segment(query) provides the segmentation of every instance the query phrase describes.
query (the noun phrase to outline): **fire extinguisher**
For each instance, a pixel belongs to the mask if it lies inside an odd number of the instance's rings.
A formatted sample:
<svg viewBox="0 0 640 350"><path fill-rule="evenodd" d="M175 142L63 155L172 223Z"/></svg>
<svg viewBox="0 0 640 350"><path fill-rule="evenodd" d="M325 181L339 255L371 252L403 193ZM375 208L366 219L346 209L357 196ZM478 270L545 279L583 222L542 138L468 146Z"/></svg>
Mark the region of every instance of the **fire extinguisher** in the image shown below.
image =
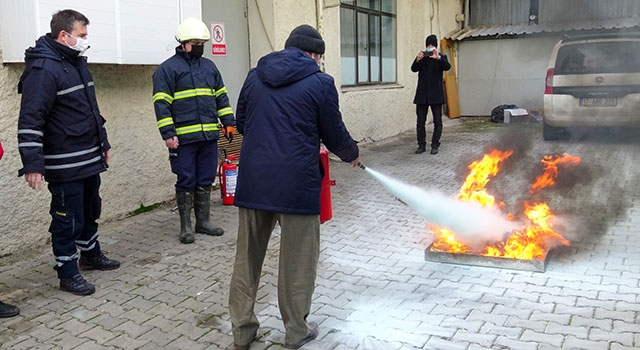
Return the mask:
<svg viewBox="0 0 640 350"><path fill-rule="evenodd" d="M237 180L237 164L232 162L238 160L238 153L234 153L230 155L227 155L227 151L223 147L222 152L224 157L219 166L218 171L219 180L223 205L233 205Z"/></svg>
<svg viewBox="0 0 640 350"><path fill-rule="evenodd" d="M320 203L320 224L330 220L333 216L332 206L331 189L330 187L336 185L336 181L330 179L330 174L329 153L327 149L321 146L320 151L320 158L324 173L321 184Z"/></svg>

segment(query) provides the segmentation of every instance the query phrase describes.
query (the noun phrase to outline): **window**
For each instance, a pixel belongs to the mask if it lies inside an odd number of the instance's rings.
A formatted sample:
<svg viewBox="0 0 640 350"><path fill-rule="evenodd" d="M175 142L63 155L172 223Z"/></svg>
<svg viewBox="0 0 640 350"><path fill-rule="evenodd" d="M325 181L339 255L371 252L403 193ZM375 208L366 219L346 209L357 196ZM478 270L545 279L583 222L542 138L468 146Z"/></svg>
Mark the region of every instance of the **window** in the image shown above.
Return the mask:
<svg viewBox="0 0 640 350"><path fill-rule="evenodd" d="M396 83L396 0L341 0L340 18L341 28L341 85L364 85L390 83Z"/></svg>

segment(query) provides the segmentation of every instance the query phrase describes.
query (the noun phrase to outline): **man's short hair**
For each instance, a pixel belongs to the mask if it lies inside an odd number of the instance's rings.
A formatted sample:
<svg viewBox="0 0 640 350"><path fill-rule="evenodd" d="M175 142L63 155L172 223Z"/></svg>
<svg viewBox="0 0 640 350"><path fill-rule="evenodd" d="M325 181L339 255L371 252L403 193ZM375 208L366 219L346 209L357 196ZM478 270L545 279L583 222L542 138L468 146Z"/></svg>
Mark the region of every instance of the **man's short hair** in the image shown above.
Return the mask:
<svg viewBox="0 0 640 350"><path fill-rule="evenodd" d="M72 32L76 22L78 22L83 26L89 25L89 20L81 13L77 11L69 9L64 9L66 10L61 10L53 15L50 23L51 35L53 38L57 38L60 31Z"/></svg>

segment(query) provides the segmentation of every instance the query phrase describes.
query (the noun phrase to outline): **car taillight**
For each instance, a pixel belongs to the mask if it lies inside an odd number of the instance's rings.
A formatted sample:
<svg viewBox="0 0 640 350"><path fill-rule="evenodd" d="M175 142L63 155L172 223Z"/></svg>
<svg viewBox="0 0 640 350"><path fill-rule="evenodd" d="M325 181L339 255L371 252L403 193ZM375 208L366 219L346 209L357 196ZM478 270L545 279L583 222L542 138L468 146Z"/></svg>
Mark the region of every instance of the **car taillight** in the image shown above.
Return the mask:
<svg viewBox="0 0 640 350"><path fill-rule="evenodd" d="M548 68L547 71L545 81L545 89L544 94L552 94L553 92L553 84L554 68Z"/></svg>

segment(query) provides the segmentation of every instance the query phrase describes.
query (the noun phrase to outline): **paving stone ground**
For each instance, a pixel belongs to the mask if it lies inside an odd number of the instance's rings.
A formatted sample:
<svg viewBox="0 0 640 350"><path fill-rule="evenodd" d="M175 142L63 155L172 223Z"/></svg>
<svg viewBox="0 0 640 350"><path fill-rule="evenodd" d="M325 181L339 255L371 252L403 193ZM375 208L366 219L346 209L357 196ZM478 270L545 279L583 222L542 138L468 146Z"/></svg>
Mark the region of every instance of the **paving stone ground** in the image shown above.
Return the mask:
<svg viewBox="0 0 640 350"><path fill-rule="evenodd" d="M545 273L424 261L424 252L431 242L424 219L398 201L363 170L332 160L331 177L338 182L332 189L334 218L321 227L321 255L310 321L320 323L320 336L304 349L502 349L640 349L640 189L640 140L634 132L601 131L593 135L577 135L568 141L542 142L540 124L494 124L489 122L447 121L439 155L415 154L414 132L361 146L361 160L368 167L407 183L455 196L468 171L467 166L491 147L514 149L514 154L487 188L514 211L527 198L530 181L541 172L539 161L543 155L568 153L582 158L580 166L561 170L558 185L535 196L534 200L546 200L562 220L555 225L572 243L555 249L549 254ZM217 195L212 204L212 219L226 230L224 237L197 236L196 244L182 245L177 240L178 216L170 202L152 211L101 225L101 244L110 257L122 260L120 270L84 273L85 278L97 286L93 296L80 297L58 290L51 252L45 251L38 258L0 267L0 299L20 306L20 316L0 321L0 349L229 349L232 344L227 299L235 249L237 208L222 205ZM266 257L256 309L262 327L252 349L283 349L284 334L276 296L279 233L276 228Z"/></svg>

